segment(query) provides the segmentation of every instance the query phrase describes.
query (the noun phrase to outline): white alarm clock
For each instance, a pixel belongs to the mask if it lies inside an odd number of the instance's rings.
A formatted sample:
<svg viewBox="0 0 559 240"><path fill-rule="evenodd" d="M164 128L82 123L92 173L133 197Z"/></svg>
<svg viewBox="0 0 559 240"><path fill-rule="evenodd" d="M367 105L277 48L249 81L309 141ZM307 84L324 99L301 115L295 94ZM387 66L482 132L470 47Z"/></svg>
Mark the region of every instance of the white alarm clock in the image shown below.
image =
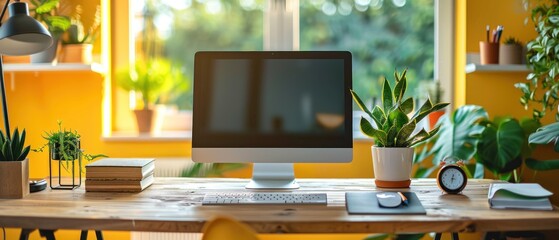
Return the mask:
<svg viewBox="0 0 559 240"><path fill-rule="evenodd" d="M446 157L440 164L441 166L437 175L437 182L438 186L443 192L451 194L457 194L461 192L466 187L467 183L467 176L463 168L465 166L461 160L457 161L454 163L449 163Z"/></svg>

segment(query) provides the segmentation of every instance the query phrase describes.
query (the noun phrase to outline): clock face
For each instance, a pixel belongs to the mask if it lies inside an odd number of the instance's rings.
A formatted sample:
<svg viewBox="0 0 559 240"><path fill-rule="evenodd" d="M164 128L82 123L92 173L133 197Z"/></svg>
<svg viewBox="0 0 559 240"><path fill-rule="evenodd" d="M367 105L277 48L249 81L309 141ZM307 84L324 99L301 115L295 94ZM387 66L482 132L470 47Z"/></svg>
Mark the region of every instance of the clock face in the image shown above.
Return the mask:
<svg viewBox="0 0 559 240"><path fill-rule="evenodd" d="M462 191L466 184L467 180L466 174L461 168L457 166L452 165L450 166L446 166L441 169L438 176L438 183L442 190L448 193L458 193Z"/></svg>

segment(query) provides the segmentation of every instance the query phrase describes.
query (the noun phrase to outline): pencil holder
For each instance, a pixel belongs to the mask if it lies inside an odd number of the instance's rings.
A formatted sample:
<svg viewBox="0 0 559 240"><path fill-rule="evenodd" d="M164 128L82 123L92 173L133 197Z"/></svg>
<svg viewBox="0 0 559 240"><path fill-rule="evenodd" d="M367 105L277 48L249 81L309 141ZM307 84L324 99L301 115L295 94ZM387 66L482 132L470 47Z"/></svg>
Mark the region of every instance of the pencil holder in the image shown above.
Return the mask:
<svg viewBox="0 0 559 240"><path fill-rule="evenodd" d="M480 43L480 60L481 64L497 64L499 59L499 43L486 42L482 41Z"/></svg>

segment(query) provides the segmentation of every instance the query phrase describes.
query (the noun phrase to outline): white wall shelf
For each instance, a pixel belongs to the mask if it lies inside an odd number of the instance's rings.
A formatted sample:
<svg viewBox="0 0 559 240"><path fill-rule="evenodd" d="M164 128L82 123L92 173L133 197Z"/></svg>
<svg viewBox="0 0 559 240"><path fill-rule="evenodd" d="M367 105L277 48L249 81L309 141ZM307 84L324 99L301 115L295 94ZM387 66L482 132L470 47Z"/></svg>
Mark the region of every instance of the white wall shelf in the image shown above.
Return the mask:
<svg viewBox="0 0 559 240"><path fill-rule="evenodd" d="M90 71L102 74L106 73L104 66L100 64L96 63L91 64L71 63L60 63L56 64L46 63L19 63L11 64L3 64L3 68L4 72L45 72L68 71Z"/></svg>
<svg viewBox="0 0 559 240"><path fill-rule="evenodd" d="M526 72L530 71L530 70L527 65L523 64L512 64L508 65L490 64L484 64L486 65L470 63L466 65L466 73L483 72Z"/></svg>

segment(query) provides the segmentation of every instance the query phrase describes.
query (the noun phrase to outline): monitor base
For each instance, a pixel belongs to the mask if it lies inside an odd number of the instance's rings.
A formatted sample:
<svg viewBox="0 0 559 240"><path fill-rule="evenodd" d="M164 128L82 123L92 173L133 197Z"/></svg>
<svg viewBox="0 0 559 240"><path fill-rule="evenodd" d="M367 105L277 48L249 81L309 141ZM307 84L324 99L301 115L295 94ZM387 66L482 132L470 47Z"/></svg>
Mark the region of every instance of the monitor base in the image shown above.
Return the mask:
<svg viewBox="0 0 559 240"><path fill-rule="evenodd" d="M296 189L300 187L298 183L295 180L293 163L254 163L253 168L253 176L251 180L244 188L251 189Z"/></svg>

